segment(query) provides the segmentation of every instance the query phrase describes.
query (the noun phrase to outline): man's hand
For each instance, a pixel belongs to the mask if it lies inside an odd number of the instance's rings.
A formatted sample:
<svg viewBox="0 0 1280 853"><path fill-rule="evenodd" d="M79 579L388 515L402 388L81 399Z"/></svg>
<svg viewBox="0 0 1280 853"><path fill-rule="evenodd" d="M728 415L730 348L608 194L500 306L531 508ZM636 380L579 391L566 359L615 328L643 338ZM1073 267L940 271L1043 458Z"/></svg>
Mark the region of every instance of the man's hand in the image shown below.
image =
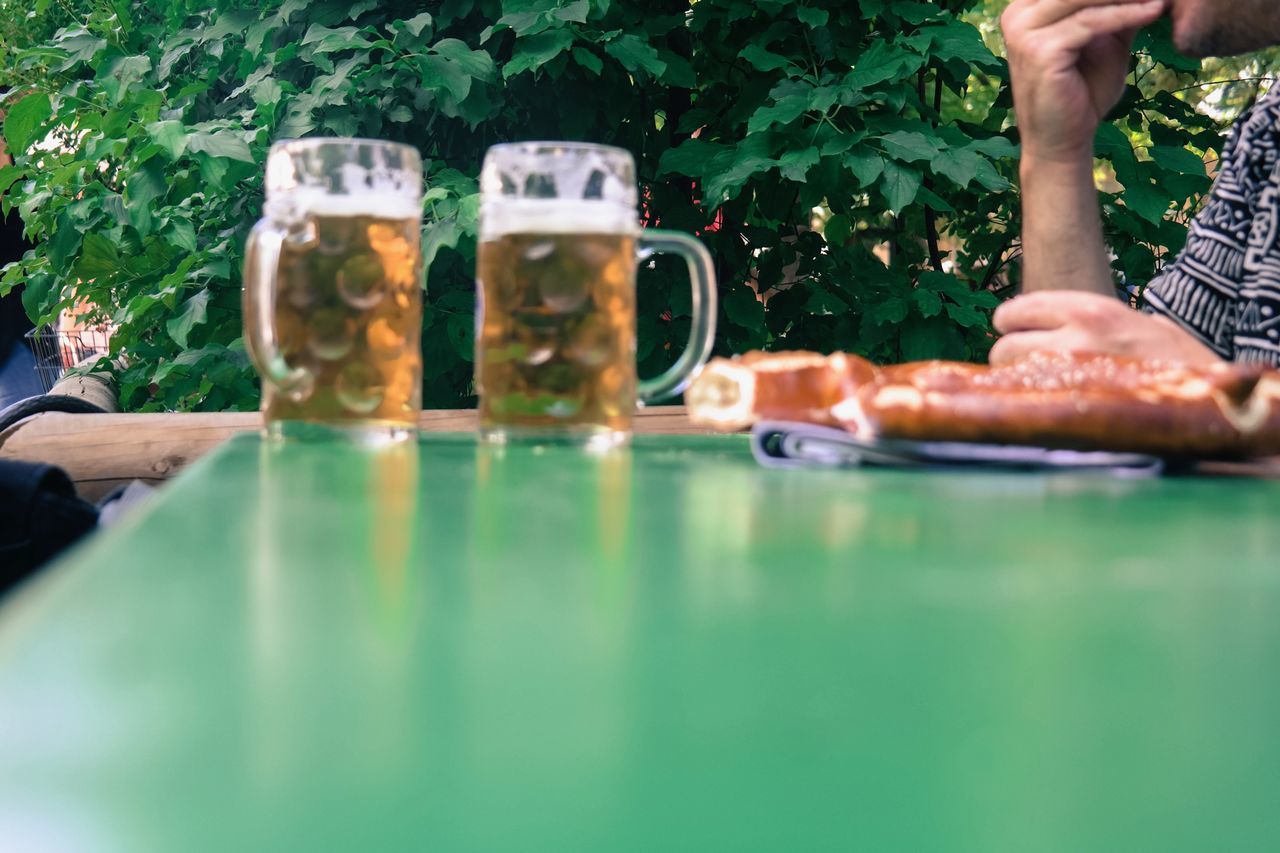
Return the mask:
<svg viewBox="0 0 1280 853"><path fill-rule="evenodd" d="M1011 70L1015 105L1025 155L1044 160L1064 162L1090 157L1096 128L1122 95L1136 29L1152 23L1165 11L1166 0L1014 0L1001 17Z"/></svg>
<svg viewBox="0 0 1280 853"><path fill-rule="evenodd" d="M1080 351L1195 364L1210 364L1221 360L1218 355L1170 320L1136 311L1114 298L1094 294L1066 291L1046 291L1018 297L1004 304L994 314L994 326L1003 336L992 348L990 359L991 364L1005 364L1018 360L1035 351Z"/></svg>

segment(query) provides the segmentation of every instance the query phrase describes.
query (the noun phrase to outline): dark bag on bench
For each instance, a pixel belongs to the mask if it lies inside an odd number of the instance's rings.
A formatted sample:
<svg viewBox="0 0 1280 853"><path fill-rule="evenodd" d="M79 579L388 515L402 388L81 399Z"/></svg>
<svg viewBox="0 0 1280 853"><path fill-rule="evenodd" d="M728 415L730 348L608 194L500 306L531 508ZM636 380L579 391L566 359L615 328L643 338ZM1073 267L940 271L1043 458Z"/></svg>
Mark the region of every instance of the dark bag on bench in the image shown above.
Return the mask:
<svg viewBox="0 0 1280 853"><path fill-rule="evenodd" d="M95 528L98 518L98 509L77 497L73 483L61 469L45 464L16 461L0 461L0 595Z"/></svg>

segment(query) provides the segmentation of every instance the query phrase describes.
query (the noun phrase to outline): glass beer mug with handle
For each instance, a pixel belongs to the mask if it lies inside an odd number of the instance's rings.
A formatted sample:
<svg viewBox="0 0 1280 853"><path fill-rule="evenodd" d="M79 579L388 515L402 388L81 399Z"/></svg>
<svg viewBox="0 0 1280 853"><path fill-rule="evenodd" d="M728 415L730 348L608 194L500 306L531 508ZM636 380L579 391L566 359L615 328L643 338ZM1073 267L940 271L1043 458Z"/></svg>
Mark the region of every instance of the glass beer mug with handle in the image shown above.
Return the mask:
<svg viewBox="0 0 1280 853"><path fill-rule="evenodd" d="M410 146L374 140L316 138L276 143L268 154L264 215L251 232L246 251L244 286L245 337L249 354L262 380L262 409L269 436L347 436L365 444L401 440L413 435L421 409L422 260L421 256L422 168L419 154Z"/></svg>
<svg viewBox="0 0 1280 853"><path fill-rule="evenodd" d="M547 142L497 145L488 151L481 174L481 215L477 265L479 305L476 345L476 378L482 439L499 442L523 439L565 441L603 448L627 441L637 403L654 401L680 394L709 356L713 345L717 295L710 254L697 239L681 233L639 228L634 158L625 150L590 144ZM686 259L692 284L692 329L690 343L670 370L653 380L636 379L636 272L638 263L657 253L673 253Z"/></svg>

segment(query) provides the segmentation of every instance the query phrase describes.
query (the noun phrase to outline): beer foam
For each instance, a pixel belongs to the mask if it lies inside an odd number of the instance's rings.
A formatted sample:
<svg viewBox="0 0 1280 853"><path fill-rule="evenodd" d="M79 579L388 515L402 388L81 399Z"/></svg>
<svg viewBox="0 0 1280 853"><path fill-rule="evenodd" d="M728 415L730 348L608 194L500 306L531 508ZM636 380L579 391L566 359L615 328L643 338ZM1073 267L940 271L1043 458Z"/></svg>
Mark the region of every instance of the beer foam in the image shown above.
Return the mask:
<svg viewBox="0 0 1280 853"><path fill-rule="evenodd" d="M613 201L588 200L495 198L484 203L481 211L480 240L493 240L511 234L636 234L639 230L636 211L630 207Z"/></svg>
<svg viewBox="0 0 1280 853"><path fill-rule="evenodd" d="M418 219L423 211L420 198L404 193L383 193L376 190L352 194L335 195L316 188L300 188L289 193L267 200L267 214L280 221L289 222L314 216L338 217L351 216L366 216L387 219Z"/></svg>

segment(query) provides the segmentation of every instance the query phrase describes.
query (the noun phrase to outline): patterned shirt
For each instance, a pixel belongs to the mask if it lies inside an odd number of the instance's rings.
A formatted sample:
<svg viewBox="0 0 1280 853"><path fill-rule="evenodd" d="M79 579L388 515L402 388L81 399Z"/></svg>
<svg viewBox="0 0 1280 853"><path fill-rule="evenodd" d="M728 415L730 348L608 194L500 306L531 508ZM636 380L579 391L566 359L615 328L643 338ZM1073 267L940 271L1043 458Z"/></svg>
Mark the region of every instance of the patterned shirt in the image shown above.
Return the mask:
<svg viewBox="0 0 1280 853"><path fill-rule="evenodd" d="M1207 202L1192 224L1184 251L1145 290L1146 310L1170 317L1225 359L1280 366L1280 86L1276 86L1235 124L1222 153L1219 175Z"/></svg>

